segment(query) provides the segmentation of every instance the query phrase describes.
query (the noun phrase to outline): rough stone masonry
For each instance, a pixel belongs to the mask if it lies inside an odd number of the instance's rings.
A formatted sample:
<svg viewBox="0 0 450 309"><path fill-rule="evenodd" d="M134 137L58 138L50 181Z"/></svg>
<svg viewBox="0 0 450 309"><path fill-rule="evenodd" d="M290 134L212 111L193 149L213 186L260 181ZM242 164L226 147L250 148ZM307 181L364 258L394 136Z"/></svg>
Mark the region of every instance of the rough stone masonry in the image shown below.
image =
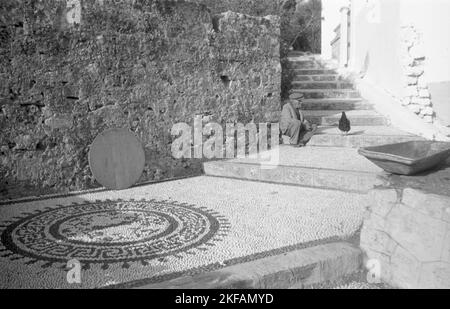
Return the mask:
<svg viewBox="0 0 450 309"><path fill-rule="evenodd" d="M361 232L361 247L369 259L378 261L381 280L395 287L402 288L418 288L435 289L450 288L450 191L448 175L450 168L447 168L425 176L406 177L393 176L394 181L387 185L377 187L369 192L367 213Z"/></svg>
<svg viewBox="0 0 450 309"><path fill-rule="evenodd" d="M174 160L170 153L172 138L170 132L172 125L178 122L192 123L194 115L205 114L217 122L272 121L280 108L280 87L281 71L279 55L279 20L277 16L255 17L229 12L213 16L205 5L181 1L145 0L126 1L99 0L93 1L63 0L2 0L0 11L0 192L2 197L14 195L13 187L19 193L32 192L33 187L37 192L74 190L97 186L89 170L87 155L90 144L97 134L110 127L126 127L137 133L144 146L146 155L146 167L141 181L184 175L199 172L200 163L192 160Z"/></svg>

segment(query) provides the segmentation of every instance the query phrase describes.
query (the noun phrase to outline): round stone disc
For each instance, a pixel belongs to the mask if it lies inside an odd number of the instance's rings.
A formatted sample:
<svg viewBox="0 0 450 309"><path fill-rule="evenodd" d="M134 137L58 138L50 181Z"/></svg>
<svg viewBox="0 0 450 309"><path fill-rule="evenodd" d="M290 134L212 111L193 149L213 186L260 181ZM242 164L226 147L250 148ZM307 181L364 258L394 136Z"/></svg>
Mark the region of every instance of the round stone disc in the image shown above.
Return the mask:
<svg viewBox="0 0 450 309"><path fill-rule="evenodd" d="M89 155L89 163L91 171L97 181L106 188L118 190L128 188L135 184L139 179L143 171L145 162L145 155L141 143L134 133L126 129L114 128L105 131L97 136L94 140L90 148Z"/></svg>

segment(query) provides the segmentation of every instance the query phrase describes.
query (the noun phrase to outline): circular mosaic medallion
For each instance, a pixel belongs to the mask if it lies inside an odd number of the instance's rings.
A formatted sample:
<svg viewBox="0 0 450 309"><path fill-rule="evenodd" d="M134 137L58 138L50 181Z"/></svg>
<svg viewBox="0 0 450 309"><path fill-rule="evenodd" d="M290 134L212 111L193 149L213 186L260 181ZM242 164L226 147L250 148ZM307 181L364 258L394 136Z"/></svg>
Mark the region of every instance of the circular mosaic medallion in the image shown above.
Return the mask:
<svg viewBox="0 0 450 309"><path fill-rule="evenodd" d="M52 263L65 262L74 258L84 264L101 263L105 265L113 263L124 263L140 261L144 264L149 260L178 254L205 245L212 246L228 228L228 224L224 218L206 209L199 209L189 205L168 202L148 201L118 201L101 201L55 208L27 216L10 225L2 232L1 239L3 244L10 253L37 260L44 260Z"/></svg>

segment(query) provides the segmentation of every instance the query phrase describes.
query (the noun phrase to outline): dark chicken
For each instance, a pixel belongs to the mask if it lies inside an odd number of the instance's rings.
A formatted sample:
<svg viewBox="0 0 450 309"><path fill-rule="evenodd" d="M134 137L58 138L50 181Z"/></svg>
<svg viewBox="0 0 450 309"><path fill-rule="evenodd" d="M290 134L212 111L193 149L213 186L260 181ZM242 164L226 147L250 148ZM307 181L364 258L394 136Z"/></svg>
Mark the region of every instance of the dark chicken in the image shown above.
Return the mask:
<svg viewBox="0 0 450 309"><path fill-rule="evenodd" d="M339 130L345 134L346 134L350 131L351 127L350 122L345 113L346 112L342 112L342 115L340 120L339 121L339 127L338 125Z"/></svg>

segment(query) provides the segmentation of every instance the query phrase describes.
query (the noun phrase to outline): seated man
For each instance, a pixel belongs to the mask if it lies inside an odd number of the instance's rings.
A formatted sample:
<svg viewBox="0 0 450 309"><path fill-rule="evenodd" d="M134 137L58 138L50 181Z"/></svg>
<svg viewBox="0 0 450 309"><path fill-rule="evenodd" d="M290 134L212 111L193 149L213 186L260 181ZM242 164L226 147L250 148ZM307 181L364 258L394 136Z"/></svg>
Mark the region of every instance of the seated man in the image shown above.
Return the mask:
<svg viewBox="0 0 450 309"><path fill-rule="evenodd" d="M290 144L296 147L300 147L304 146L311 138L314 134L317 129L317 125L311 125L308 121L304 119L303 115L298 109L294 107L291 101L288 101L283 107L281 115L280 128L282 134L290 137Z"/></svg>

